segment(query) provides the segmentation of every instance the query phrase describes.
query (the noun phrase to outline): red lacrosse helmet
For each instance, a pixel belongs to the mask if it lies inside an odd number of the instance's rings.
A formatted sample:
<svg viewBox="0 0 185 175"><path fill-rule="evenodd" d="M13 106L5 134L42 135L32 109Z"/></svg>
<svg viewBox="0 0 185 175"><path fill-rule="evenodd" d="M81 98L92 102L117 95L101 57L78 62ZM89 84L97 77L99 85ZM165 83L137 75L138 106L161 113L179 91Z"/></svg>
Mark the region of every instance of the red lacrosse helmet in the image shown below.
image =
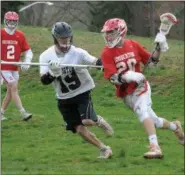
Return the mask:
<svg viewBox="0 0 185 175"><path fill-rule="evenodd" d="M104 33L104 39L107 46L111 48L115 47L119 42L124 39L127 32L127 26L126 22L122 19L118 18L113 18L108 20L107 20L104 25L102 30L100 31Z"/></svg>
<svg viewBox="0 0 185 175"><path fill-rule="evenodd" d="M4 19L4 23L6 27L12 30L13 29L15 29L18 24L19 18L19 16L16 12L10 11L6 13L5 12Z"/></svg>

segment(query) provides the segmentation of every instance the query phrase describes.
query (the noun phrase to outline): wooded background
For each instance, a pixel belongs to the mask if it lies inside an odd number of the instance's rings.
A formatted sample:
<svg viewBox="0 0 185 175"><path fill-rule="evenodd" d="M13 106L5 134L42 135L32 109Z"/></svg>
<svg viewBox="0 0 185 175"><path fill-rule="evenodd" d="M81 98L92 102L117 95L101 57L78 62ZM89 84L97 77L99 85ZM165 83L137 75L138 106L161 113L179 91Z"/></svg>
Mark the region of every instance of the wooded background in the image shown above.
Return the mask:
<svg viewBox="0 0 185 175"><path fill-rule="evenodd" d="M177 39L184 40L184 1L120 1L51 1L55 4L52 6L48 6L44 4L39 4L35 5L28 9L20 13L20 23L25 25L51 27L56 21L65 21L71 24L74 28L83 29L95 32L100 32L102 27L106 19L117 17L125 19L129 28L128 33L139 36L154 36L157 32L160 23L159 16L164 13L169 12L173 13L177 17L180 22L179 24L174 26L170 33L168 37ZM18 11L22 6L35 2L33 1L1 1L1 20L3 23L4 12L12 10Z"/></svg>

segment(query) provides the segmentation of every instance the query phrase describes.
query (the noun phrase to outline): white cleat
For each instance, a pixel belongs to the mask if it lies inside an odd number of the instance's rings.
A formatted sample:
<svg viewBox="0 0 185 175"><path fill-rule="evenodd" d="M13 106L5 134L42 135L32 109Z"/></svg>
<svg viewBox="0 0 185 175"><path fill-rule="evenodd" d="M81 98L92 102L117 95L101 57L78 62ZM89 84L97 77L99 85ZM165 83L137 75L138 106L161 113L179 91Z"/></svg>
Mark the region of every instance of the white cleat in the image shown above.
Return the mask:
<svg viewBox="0 0 185 175"><path fill-rule="evenodd" d="M25 111L21 113L22 117L23 117L22 120L27 121L32 118L32 114Z"/></svg>
<svg viewBox="0 0 185 175"><path fill-rule="evenodd" d="M180 121L175 121L172 123L176 124L177 128L174 132L178 139L179 139L179 143L183 145L184 145L184 133L182 128L181 123Z"/></svg>
<svg viewBox="0 0 185 175"><path fill-rule="evenodd" d="M1 121L6 120L7 120L7 118L3 116L5 115L1 112Z"/></svg>
<svg viewBox="0 0 185 175"><path fill-rule="evenodd" d="M100 149L100 156L97 158L102 159L106 159L111 158L113 154L111 148L108 146L105 147Z"/></svg>
<svg viewBox="0 0 185 175"><path fill-rule="evenodd" d="M154 144L151 144L149 147L149 151L144 154L144 158L149 159L162 159L163 157L162 151L161 150L159 146Z"/></svg>
<svg viewBox="0 0 185 175"><path fill-rule="evenodd" d="M97 116L98 120L97 121L97 126L104 129L105 135L108 136L112 136L114 133L113 129L109 123L105 120L104 119L104 118L98 115Z"/></svg>

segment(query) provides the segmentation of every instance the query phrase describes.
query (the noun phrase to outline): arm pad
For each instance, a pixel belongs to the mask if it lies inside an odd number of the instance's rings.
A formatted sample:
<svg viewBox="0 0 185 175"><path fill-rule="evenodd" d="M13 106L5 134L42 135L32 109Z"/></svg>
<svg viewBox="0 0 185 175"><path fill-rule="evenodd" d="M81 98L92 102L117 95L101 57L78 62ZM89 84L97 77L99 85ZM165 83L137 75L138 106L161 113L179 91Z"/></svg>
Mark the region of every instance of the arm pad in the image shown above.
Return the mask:
<svg viewBox="0 0 185 175"><path fill-rule="evenodd" d="M30 49L26 51L25 52L25 57L24 62L29 63L30 63L33 57L33 54L31 49Z"/></svg>
<svg viewBox="0 0 185 175"><path fill-rule="evenodd" d="M41 77L41 80L42 84L47 85L53 82L56 77L51 76L49 73L49 72L45 74L44 73Z"/></svg>

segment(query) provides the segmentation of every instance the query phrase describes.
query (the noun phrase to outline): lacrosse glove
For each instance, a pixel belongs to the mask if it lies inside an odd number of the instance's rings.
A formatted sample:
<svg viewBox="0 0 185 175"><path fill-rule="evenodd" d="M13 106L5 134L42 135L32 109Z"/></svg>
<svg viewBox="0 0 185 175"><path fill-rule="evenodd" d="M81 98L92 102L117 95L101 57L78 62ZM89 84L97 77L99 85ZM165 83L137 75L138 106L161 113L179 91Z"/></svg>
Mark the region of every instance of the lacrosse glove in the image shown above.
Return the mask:
<svg viewBox="0 0 185 175"><path fill-rule="evenodd" d="M59 61L51 60L49 62L49 71L50 75L52 75L54 77L59 77L61 75L61 71L60 62Z"/></svg>
<svg viewBox="0 0 185 175"><path fill-rule="evenodd" d="M25 72L26 71L30 68L30 65L21 65L21 71Z"/></svg>
<svg viewBox="0 0 185 175"><path fill-rule="evenodd" d="M166 38L167 37L163 34L159 32L156 36L154 41L155 43L159 43L160 49L161 52L165 52L169 49L168 44Z"/></svg>

